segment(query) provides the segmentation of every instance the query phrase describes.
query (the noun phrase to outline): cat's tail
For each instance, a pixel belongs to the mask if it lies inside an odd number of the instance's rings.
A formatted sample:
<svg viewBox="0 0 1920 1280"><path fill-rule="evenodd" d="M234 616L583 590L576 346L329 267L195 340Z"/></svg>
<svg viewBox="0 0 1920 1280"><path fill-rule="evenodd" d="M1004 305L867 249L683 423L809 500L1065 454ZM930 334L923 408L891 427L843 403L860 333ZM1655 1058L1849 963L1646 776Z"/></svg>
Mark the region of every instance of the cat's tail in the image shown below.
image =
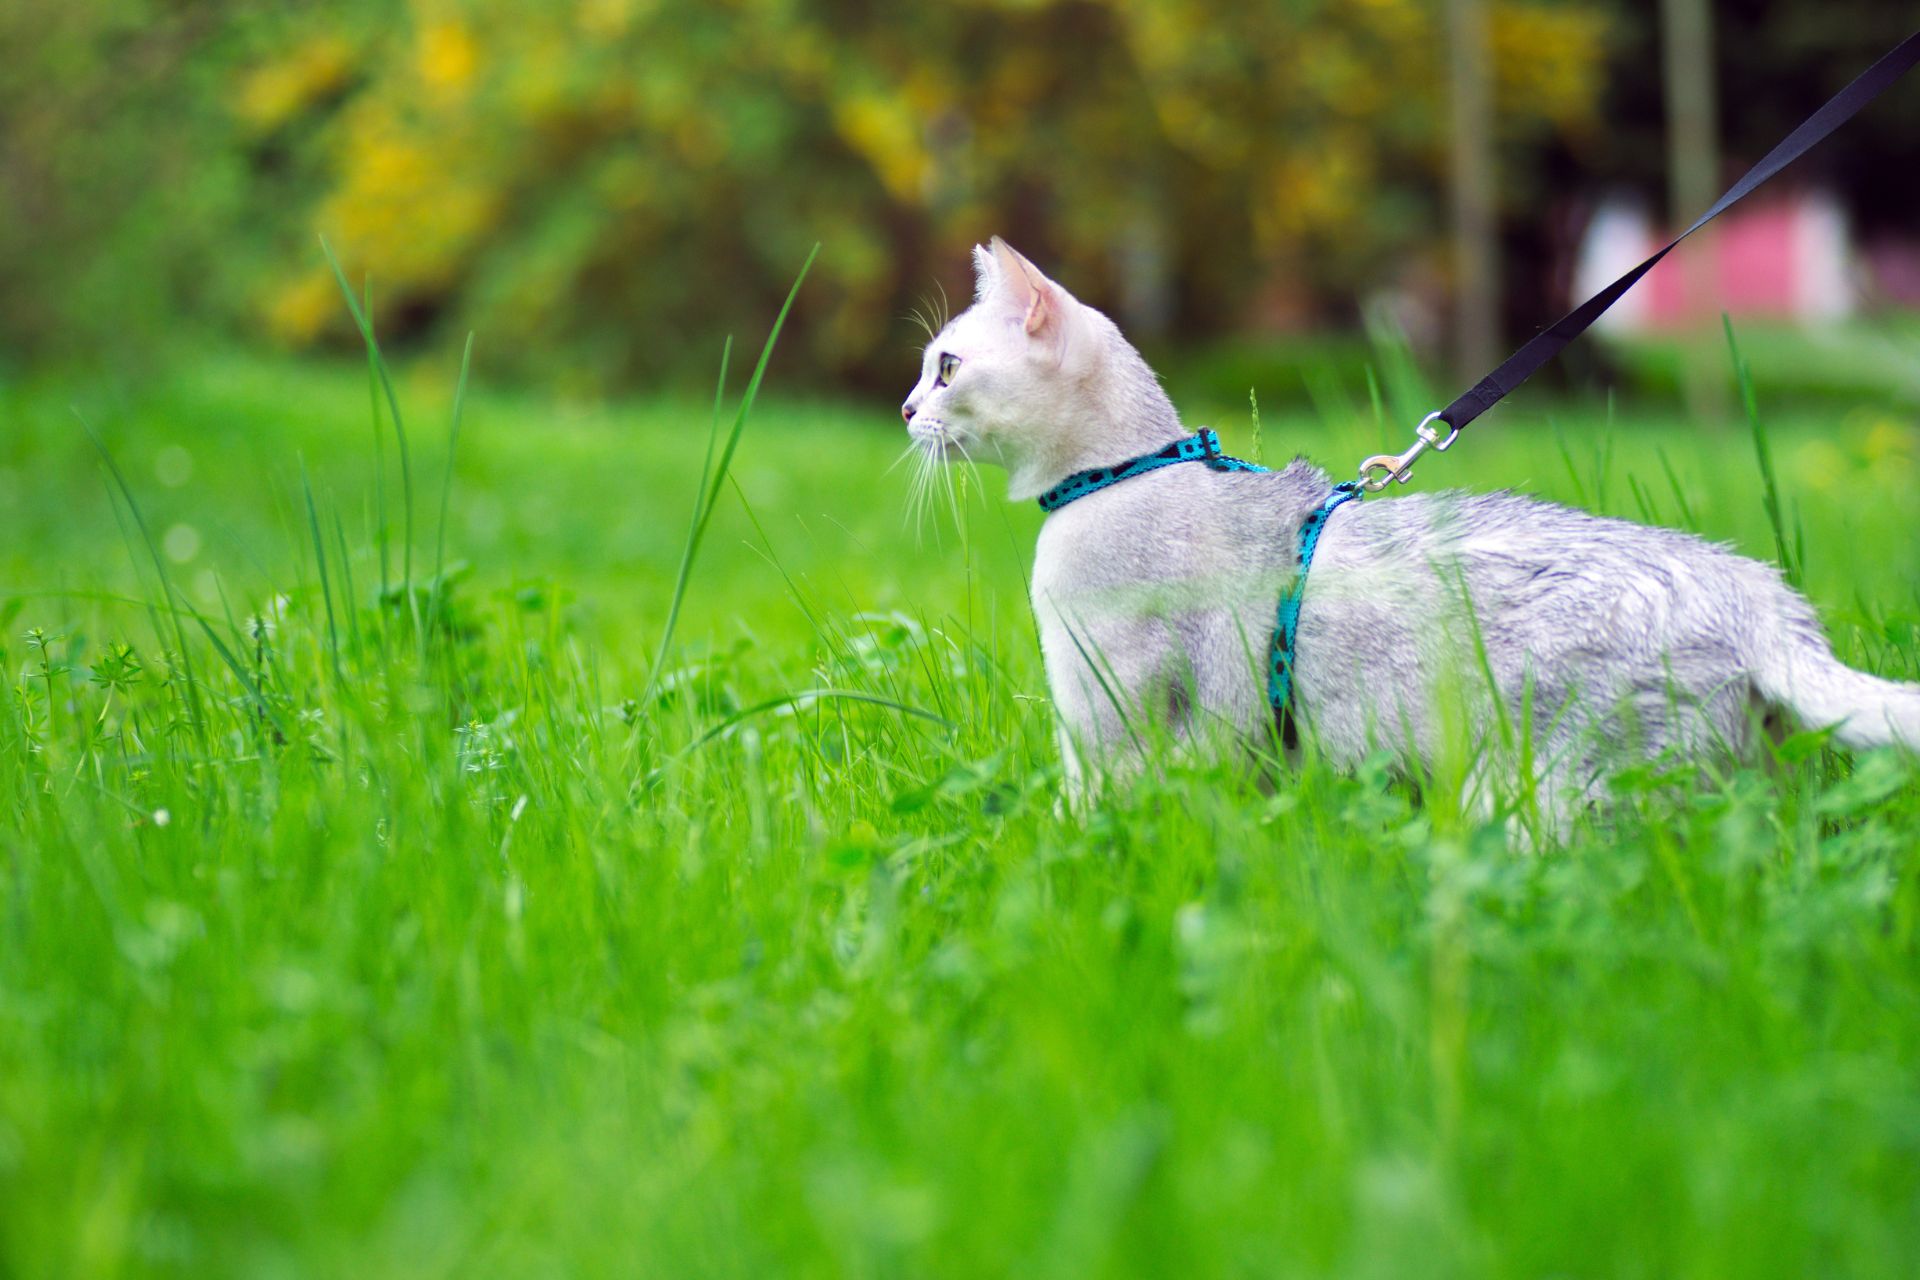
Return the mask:
<svg viewBox="0 0 1920 1280"><path fill-rule="evenodd" d="M1795 596L1795 607L1762 637L1752 670L1753 687L1767 703L1788 713L1805 728L1815 729L1833 726L1837 743L1855 751L1895 745L1920 754L1920 685L1887 680L1850 668L1836 659L1812 611Z"/></svg>

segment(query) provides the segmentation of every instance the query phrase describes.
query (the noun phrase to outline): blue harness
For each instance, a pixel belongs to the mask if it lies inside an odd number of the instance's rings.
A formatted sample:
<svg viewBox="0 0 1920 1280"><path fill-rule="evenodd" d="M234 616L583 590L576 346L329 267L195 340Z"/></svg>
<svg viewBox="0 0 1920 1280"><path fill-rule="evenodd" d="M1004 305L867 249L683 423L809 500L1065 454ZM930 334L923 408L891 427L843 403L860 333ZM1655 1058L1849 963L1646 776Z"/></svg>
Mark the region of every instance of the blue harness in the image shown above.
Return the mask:
<svg viewBox="0 0 1920 1280"><path fill-rule="evenodd" d="M1307 516L1300 531L1296 575L1279 603L1271 645L1267 688L1269 701L1284 737L1292 738L1291 698L1295 640L1306 577L1326 522L1333 510L1362 493L1362 485L1351 481L1336 485L1322 504ZM1096 468L1075 473L1041 495L1037 502L1049 514L1078 499L1130 478L1170 465L1198 461L1220 472L1268 472L1267 468L1224 455L1216 433L1208 427L1157 451L1112 467Z"/></svg>

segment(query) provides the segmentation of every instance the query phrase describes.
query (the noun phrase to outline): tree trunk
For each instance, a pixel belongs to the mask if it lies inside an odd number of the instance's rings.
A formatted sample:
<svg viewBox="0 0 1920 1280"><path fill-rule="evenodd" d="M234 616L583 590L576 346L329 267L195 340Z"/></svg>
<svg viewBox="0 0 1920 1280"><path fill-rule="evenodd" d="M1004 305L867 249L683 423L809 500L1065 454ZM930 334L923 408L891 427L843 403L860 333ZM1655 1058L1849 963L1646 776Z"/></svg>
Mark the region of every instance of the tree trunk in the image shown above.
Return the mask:
<svg viewBox="0 0 1920 1280"><path fill-rule="evenodd" d="M1667 155L1671 230L1676 234L1706 210L1718 193L1719 163L1711 0L1661 0L1663 70L1667 111ZM1711 229L1703 229L1676 253L1683 310L1690 334L1700 332L1717 309L1718 283ZM1716 420L1724 416L1727 406L1722 369L1705 363L1709 344L1700 342L1696 357L1685 362L1681 384L1688 411L1698 419Z"/></svg>
<svg viewBox="0 0 1920 1280"><path fill-rule="evenodd" d="M1447 0L1450 90L1451 196L1454 284L1454 353L1460 378L1474 382L1491 369L1499 357L1499 312L1500 296L1494 123L1487 0Z"/></svg>

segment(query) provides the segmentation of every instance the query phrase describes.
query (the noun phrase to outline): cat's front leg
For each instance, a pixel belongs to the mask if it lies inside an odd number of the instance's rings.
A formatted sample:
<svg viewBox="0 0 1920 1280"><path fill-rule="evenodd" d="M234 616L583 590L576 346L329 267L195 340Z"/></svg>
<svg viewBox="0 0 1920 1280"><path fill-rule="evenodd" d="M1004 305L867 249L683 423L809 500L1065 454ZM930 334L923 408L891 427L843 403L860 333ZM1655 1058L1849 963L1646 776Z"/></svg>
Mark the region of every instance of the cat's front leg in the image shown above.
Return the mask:
<svg viewBox="0 0 1920 1280"><path fill-rule="evenodd" d="M1056 616L1043 623L1042 645L1051 696L1056 710L1067 806L1083 816L1102 788L1128 782L1142 773L1156 753L1183 740L1187 730L1186 708L1192 701L1190 676L1162 620L1104 620L1099 626L1079 628Z"/></svg>
<svg viewBox="0 0 1920 1280"><path fill-rule="evenodd" d="M1089 779L1098 775L1089 772L1073 734L1063 721L1056 724L1055 740L1062 767L1062 789L1055 803L1055 816L1065 822L1085 822L1091 815L1095 795Z"/></svg>

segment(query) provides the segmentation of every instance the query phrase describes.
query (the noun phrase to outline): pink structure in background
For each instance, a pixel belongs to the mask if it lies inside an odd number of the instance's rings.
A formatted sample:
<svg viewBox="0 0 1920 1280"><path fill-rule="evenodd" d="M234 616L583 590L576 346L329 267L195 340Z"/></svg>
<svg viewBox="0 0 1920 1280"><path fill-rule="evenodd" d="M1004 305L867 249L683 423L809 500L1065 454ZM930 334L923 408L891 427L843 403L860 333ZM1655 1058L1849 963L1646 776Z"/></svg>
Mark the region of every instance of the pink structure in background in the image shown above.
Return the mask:
<svg viewBox="0 0 1920 1280"><path fill-rule="evenodd" d="M1844 213L1831 192L1794 191L1734 208L1678 249L1634 287L1599 321L1598 328L1624 334L1688 327L1722 312L1810 323L1830 322L1852 314L1856 300L1852 279L1853 249ZM1576 302L1596 292L1660 247L1666 233L1657 230L1643 209L1624 200L1607 200L1595 213L1581 242L1572 288ZM1690 287L1704 292L1690 303L1687 293Z"/></svg>

